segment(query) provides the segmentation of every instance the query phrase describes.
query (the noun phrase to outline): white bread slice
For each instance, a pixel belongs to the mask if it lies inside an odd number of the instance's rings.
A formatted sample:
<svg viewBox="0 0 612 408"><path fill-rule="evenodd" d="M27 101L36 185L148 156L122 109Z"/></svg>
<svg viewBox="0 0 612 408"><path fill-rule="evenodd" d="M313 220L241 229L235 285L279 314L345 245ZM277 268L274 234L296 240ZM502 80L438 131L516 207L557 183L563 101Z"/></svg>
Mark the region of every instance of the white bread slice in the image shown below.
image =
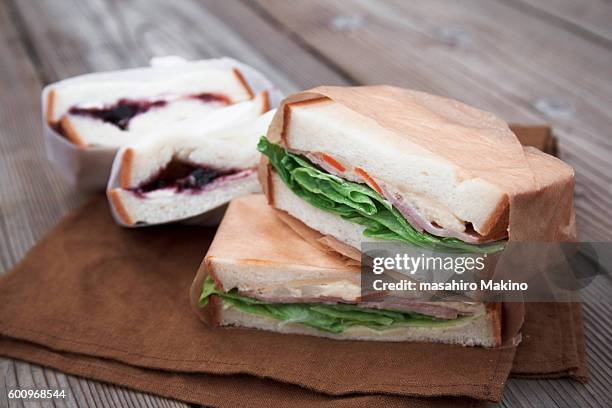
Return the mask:
<svg viewBox="0 0 612 408"><path fill-rule="evenodd" d="M397 135L381 126L377 122L327 98L285 104L285 119L282 140L286 147L297 152L324 153L341 165L346 171L335 173L347 179L373 184L363 176L363 170L379 186L383 186L392 194L400 196L418 210L425 218L450 231L465 232L469 222L477 232L485 236L500 228L505 229L508 225L496 226L498 220L508 209L508 196L499 187L481 178L471 177L453 163L424 146ZM439 122L444 123L445 118L433 115L428 111L412 111L408 108L404 114L424 123L416 131L435 131Z"/></svg>
<svg viewBox="0 0 612 408"><path fill-rule="evenodd" d="M244 292L252 292L259 295L286 296L291 294L276 292L271 288L291 287L295 295L299 297L321 294L353 301L357 298L360 281L360 271L358 267L346 265L343 258L332 252L319 251L297 234L275 215L275 210L268 206L263 195L252 195L236 199L231 202L212 243L201 266L201 270L214 278L219 288L226 291L236 288Z"/></svg>
<svg viewBox="0 0 612 408"><path fill-rule="evenodd" d="M154 191L140 195L128 190L118 188L109 191L108 196L113 210L125 225L158 224L185 219L206 213L223 205L237 197L257 192L261 190L254 170L247 170L243 176L234 180L226 181L217 187L211 185L209 190L196 193L177 193L167 189Z"/></svg>
<svg viewBox="0 0 612 408"><path fill-rule="evenodd" d="M222 257L215 255L207 255L204 261L207 269L207 273L213 277L219 289L226 291L236 288L243 293L248 293L257 298L272 301L293 301L317 298L342 300L348 302L355 302L360 298L361 294L359 269L347 267L340 263L326 267L319 265L304 265L304 262L283 263L267 262L242 262L233 258ZM296 236L297 240L292 240L298 247L303 246L308 253L312 251L305 241L297 243L300 237ZM268 244L261 241L264 237L258 237L258 246Z"/></svg>
<svg viewBox="0 0 612 408"><path fill-rule="evenodd" d="M86 107L101 106L114 103L122 98L134 100L171 99L182 96L206 93L220 94L228 98L231 104L250 99L254 95L238 69L215 69L201 67L196 64L186 64L170 76L167 69L162 70L154 68L139 69L141 73L138 78L131 77L127 79L122 78L121 71L116 72L117 79L110 73L106 75L104 80L88 80L84 78L78 81L71 81L55 85L48 93L46 117L49 124L56 125L72 106Z"/></svg>
<svg viewBox="0 0 612 408"><path fill-rule="evenodd" d="M474 311L476 316L466 325L442 328L403 328L380 332L362 328L352 328L340 335L333 335L296 324L286 324L270 319L246 314L227 306L223 306L219 297L212 295L206 308L198 308L198 301L204 281L208 275L213 278L218 289L225 291L237 288L241 293L275 303L296 302L315 302L320 299L350 302L358 301L360 297L360 272L358 267L346 264L344 258L335 253L323 251L311 245L277 217L262 195L252 195L239 198L232 201L193 283L190 296L194 309L202 319L213 325L250 327L286 333L306 334L341 339L350 339L392 341L430 341L468 345L495 346L501 344L501 311L499 305L458 305L454 302L445 302L439 304L467 311Z"/></svg>
<svg viewBox="0 0 612 408"><path fill-rule="evenodd" d="M289 323L276 320L266 317L243 312L230 305L224 304L220 298L212 296L206 313L210 313L211 323L216 326L231 326L264 330L281 333L307 335L342 340L380 341L391 342L418 342L452 344L467 346L495 347L501 345L501 340L497 331L499 326L499 312L494 309L489 309L486 313L452 326L440 327L420 327L410 326L393 328L379 331L362 326L353 326L339 334L326 332L295 323Z"/></svg>
<svg viewBox="0 0 612 408"><path fill-rule="evenodd" d="M317 208L300 198L289 189L280 177L274 170L270 170L269 177L269 202L273 207L286 212L301 221L309 227L325 235L331 236L348 245L361 251L361 243L366 242L381 242L378 239L365 237L363 234L365 227L344 219L337 215Z"/></svg>

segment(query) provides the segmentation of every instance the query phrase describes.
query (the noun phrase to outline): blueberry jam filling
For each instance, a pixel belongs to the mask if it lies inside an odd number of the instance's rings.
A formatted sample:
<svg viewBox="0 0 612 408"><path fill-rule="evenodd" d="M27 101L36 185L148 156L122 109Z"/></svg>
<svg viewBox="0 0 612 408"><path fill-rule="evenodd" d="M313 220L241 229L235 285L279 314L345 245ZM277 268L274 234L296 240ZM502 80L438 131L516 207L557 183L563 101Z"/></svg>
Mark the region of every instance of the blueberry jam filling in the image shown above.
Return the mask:
<svg viewBox="0 0 612 408"><path fill-rule="evenodd" d="M221 177L237 173L240 170L221 170L203 166L194 165L189 163L178 161L172 161L153 179L134 189L131 190L138 194L147 193L158 189L173 188L178 192L189 190L200 190L215 180Z"/></svg>
<svg viewBox="0 0 612 408"><path fill-rule="evenodd" d="M146 112L153 108L166 106L167 102L163 100L153 101L141 101L126 99L120 99L114 104L100 108L88 108L72 107L69 111L70 114L87 116L101 120L104 122L112 124L123 130L127 129L131 119L138 115Z"/></svg>
<svg viewBox="0 0 612 408"><path fill-rule="evenodd" d="M88 108L74 107L70 108L69 113L73 115L79 115L91 117L116 126L122 130L127 130L130 121L136 116L144 113L154 108L162 107L167 105L169 101L163 100L146 101L121 98L116 103L100 108ZM187 96L185 99L193 99L198 100L204 103L211 103L216 102L225 105L231 105L230 99L226 95L211 93L201 93Z"/></svg>
<svg viewBox="0 0 612 408"><path fill-rule="evenodd" d="M196 99L201 101L205 103L211 103L215 102L220 103L226 105L230 105L231 101L228 97L222 94L210 93L202 93L196 94L190 96L191 99Z"/></svg>

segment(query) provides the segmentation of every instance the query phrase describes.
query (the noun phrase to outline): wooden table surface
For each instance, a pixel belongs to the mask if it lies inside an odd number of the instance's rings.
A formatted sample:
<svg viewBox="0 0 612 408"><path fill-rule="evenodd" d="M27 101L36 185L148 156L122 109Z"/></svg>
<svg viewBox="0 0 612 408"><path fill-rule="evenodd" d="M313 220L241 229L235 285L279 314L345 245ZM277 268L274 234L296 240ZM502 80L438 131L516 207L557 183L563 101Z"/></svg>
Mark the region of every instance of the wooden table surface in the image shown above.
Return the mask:
<svg viewBox="0 0 612 408"><path fill-rule="evenodd" d="M576 169L576 209L581 240L612 241L612 4L605 0L564 0L374 1L178 0L0 0L0 273L9 270L41 236L65 214L88 198L64 182L45 158L40 119L40 91L44 84L77 74L146 65L151 56L178 55L191 59L230 56L257 67L287 93L321 84L395 84L449 96L493 112L510 122L552 124L560 142L561 157ZM612 285L609 278L587 292L602 301L585 305L584 312L591 379L586 386L566 380L509 380L502 406L611 406L612 372ZM51 369L9 359L0 359L0 406L24 406L19 402L3 399L8 388L66 388L70 397L65 402L46 402L50 406L125 406L186 407L183 403L67 375Z"/></svg>

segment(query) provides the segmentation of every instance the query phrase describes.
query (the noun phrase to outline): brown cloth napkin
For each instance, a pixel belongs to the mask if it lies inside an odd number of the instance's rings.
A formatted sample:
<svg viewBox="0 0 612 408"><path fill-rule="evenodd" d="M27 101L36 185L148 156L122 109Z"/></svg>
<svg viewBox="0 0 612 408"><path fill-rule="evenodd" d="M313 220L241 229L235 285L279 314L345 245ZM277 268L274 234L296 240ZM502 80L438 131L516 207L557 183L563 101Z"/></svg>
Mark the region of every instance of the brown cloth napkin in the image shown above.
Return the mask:
<svg viewBox="0 0 612 408"><path fill-rule="evenodd" d="M180 373L140 368L124 364L111 360L63 352L58 352L33 344L0 336L0 350L6 348L12 357L55 368L67 373L107 382L158 395L193 403L225 407L283 407L308 408L326 407L343 408L374 407L388 408L409 406L414 408L463 407L485 407L484 402L466 398L416 398L379 394L334 396L310 391L302 387L247 375L233 375L229 376L205 374Z"/></svg>
<svg viewBox="0 0 612 408"><path fill-rule="evenodd" d="M448 405L448 399L410 397L467 397L486 400L499 400L515 354L514 348L497 350L428 344L347 342L238 329L211 329L201 323L190 309L188 293L193 276L213 236L214 229L179 226L126 230L113 224L105 199L100 197L69 215L30 251L22 262L0 281L0 354L56 368L63 371L191 402L218 405L280 405L391 406L410 403L416 406ZM524 331L525 349L519 347L515 371L524 376L579 376L584 372L583 337L578 305L576 314L561 307L529 307ZM478 402L464 398L451 401L469 405ZM565 341L563 333L575 334Z"/></svg>
<svg viewBox="0 0 612 408"><path fill-rule="evenodd" d="M585 340L581 312L581 303L527 303L526 308L526 315L522 330L522 341L517 350L511 374L515 377L530 378L558 378L569 377L583 382L587 380L588 373L586 366Z"/></svg>

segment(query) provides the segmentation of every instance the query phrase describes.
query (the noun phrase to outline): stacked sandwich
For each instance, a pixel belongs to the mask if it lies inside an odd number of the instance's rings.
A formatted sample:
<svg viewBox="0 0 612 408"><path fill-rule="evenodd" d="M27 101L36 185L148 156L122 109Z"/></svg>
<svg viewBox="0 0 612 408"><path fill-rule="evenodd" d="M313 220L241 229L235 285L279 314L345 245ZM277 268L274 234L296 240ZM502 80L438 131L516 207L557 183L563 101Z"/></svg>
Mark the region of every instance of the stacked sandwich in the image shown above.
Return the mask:
<svg viewBox="0 0 612 408"><path fill-rule="evenodd" d="M392 87L362 87L352 88L320 87L285 98L258 147L265 157L260 166L260 177L269 207L258 197L243 198L231 204L193 286L203 318L214 325L247 327L344 339L438 342L493 347L502 344L502 305L473 302L372 301L361 296L359 270L346 259L358 260L362 242L397 242L419 248L477 253L500 252L508 239L522 241L563 241L575 239L573 207L573 169L555 158L531 148L523 148L506 123L491 114L449 99Z"/></svg>
<svg viewBox="0 0 612 408"><path fill-rule="evenodd" d="M169 139L185 138L189 135L200 136L205 132L220 129L219 121L232 128L245 123L242 117L232 123L231 117L236 118L242 111L253 117L252 113L277 106L283 94L260 72L248 65L230 58L225 58L190 61L171 56L152 58L150 66L113 71L92 73L65 79L48 85L42 91L43 119L43 130L49 158L68 181L80 189L91 191L101 191L107 188L114 159L119 149L128 146L137 146L155 137L165 137ZM241 148L256 140L253 136L246 141L240 140ZM143 187L131 182L122 186L132 189ZM119 223L131 226L129 219L117 217ZM135 219L133 223L152 221L148 218L141 220ZM198 168L202 163L189 163ZM249 150L254 152L253 145L248 145ZM151 181L157 174L149 174ZM156 172L160 173L164 170L157 167ZM255 151L251 157L257 161ZM113 188L121 186L117 181ZM233 109L237 104L243 107Z"/></svg>
<svg viewBox="0 0 612 408"><path fill-rule="evenodd" d="M259 155L256 149L259 135L265 132L272 118L271 104L278 103L279 93L265 77L249 66L230 59L187 61L171 57L153 61L150 67L84 75L55 83L44 90L44 116L50 156L65 174L78 185L90 189L107 188L107 193L116 221L123 226L150 225L185 220L202 215L206 221L214 223L222 212L223 206L233 198L260 190L256 172Z"/></svg>
<svg viewBox="0 0 612 408"><path fill-rule="evenodd" d="M70 142L75 149L65 149L65 143L58 144L57 138L51 138L51 150L58 154L63 167L76 168L76 180L83 173L92 173L84 177L96 186L108 180L107 193L116 221L124 226L149 225L178 221L205 214L210 215L206 218L215 220L223 206L233 198L260 190L256 174L256 167L259 157L256 147L258 138L267 128L272 117L267 81L261 81L260 74L249 71L250 83L236 66L242 64L228 60L205 60L189 62L185 61L168 66L160 66L86 75L59 82L50 86L45 95L45 118L50 128ZM266 89L255 95L251 85L258 89ZM109 164L114 156L112 173Z"/></svg>

